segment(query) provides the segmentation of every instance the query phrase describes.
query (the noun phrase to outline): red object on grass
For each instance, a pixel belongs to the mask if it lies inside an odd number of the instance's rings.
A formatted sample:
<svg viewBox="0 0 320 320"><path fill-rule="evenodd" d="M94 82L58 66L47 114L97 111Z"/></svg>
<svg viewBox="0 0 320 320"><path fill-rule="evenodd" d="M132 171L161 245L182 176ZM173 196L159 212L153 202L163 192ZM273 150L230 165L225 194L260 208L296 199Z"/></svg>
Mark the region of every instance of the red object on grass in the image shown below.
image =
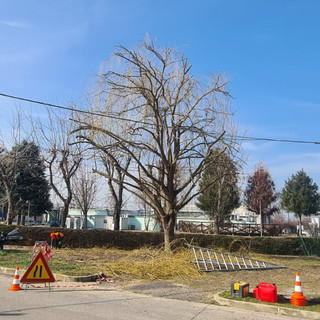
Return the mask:
<svg viewBox="0 0 320 320"><path fill-rule="evenodd" d="M260 301L264 301L274 303L278 302L277 301L277 290L276 286L270 283L262 282L263 283L259 283L258 285L253 291L254 296L260 300Z"/></svg>

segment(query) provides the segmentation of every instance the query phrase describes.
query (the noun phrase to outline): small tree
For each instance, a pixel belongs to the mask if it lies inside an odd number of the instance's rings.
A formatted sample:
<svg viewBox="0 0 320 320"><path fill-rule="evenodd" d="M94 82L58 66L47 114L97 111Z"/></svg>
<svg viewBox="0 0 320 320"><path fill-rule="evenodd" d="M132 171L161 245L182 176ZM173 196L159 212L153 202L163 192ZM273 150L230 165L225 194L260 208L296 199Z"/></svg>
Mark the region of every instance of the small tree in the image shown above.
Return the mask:
<svg viewBox="0 0 320 320"><path fill-rule="evenodd" d="M43 157L45 160L49 173L49 182L52 189L56 196L63 203L61 222L63 228L66 224L66 219L69 212L69 207L73 198L73 193L72 180L82 161L82 155L79 146L73 144L73 137L71 134L72 128L72 124L69 120L69 114L63 113L55 113L49 110L48 111L48 123L46 124L39 120L34 125L34 133L41 148L44 153Z"/></svg>
<svg viewBox="0 0 320 320"><path fill-rule="evenodd" d="M214 233L219 235L219 224L229 217L232 211L240 205L239 189L237 186L237 169L234 162L229 155L218 150L213 153L215 153L216 159L205 171L200 182L200 187L201 193L198 198L196 205L214 219ZM210 185L210 187L206 186Z"/></svg>
<svg viewBox="0 0 320 320"><path fill-rule="evenodd" d="M120 230L120 222L121 212L123 205L123 195L125 187L124 186L124 180L126 176L126 171L129 167L131 159L130 157L121 156L115 152L115 153L110 152L110 150L104 150L102 149L100 160L103 166L103 171L97 168L92 171L99 174L107 179L109 190L111 194L111 199L113 206L113 218L114 230ZM120 170L122 164L125 169L125 171Z"/></svg>
<svg viewBox="0 0 320 320"><path fill-rule="evenodd" d="M281 198L281 207L289 212L293 212L299 220L299 234L301 237L302 231L302 226L301 222L302 218L302 215L308 216L316 213L319 209L320 201L320 197L318 191L318 187L308 175L302 170L300 170L288 180L286 181L285 186L282 191Z"/></svg>
<svg viewBox="0 0 320 320"><path fill-rule="evenodd" d="M95 200L97 195L97 176L93 173L82 167L76 173L74 177L73 190L74 199L75 203L80 209L83 215L83 220L81 225L82 229L87 229L87 215Z"/></svg>
<svg viewBox="0 0 320 320"><path fill-rule="evenodd" d="M252 176L249 176L244 196L244 200L248 210L260 216L261 222L261 237L263 234L263 224L266 223L266 217L269 216L278 211L278 208L276 204L276 201L278 197L275 190L275 185L268 171L263 167L262 163L259 163L256 167L254 172Z"/></svg>

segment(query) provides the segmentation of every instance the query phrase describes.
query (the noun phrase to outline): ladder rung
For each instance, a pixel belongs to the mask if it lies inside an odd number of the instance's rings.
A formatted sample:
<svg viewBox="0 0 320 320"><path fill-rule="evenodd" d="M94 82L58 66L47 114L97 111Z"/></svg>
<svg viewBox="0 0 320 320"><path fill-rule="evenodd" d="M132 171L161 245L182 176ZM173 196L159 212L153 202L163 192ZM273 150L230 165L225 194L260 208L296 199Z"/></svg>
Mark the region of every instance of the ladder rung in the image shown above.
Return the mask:
<svg viewBox="0 0 320 320"><path fill-rule="evenodd" d="M212 271L225 271L248 270L261 270L272 269L287 268L284 266L278 265L259 260L248 258L219 251L213 249L205 248L194 246L187 244L188 247L192 249L195 257L195 261L191 261L197 264L198 270L207 272ZM204 250L206 253L206 259L205 257ZM240 263L239 258L241 261Z"/></svg>

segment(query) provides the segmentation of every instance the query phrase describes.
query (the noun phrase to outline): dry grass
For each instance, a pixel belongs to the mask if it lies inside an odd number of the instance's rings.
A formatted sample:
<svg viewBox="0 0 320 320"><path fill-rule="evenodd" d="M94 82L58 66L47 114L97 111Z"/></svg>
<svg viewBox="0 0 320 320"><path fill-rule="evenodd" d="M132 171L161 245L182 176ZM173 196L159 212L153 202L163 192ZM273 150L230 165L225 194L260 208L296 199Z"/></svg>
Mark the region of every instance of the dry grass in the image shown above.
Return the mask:
<svg viewBox="0 0 320 320"><path fill-rule="evenodd" d="M249 282L252 290L259 282L269 282L277 284L278 292L286 295L290 295L294 289L296 271L300 271L304 292L313 297L320 297L320 291L319 285L320 277L319 267L320 263L320 257L314 257L278 256L254 255L249 255L254 258L287 266L287 269L278 269L262 271L244 271L200 273L195 265L189 262L195 260L192 251L184 248L179 248L170 254L163 251L164 250L146 248L129 251L110 248L93 248L91 249L64 249L54 251L54 259L58 259L70 263L77 263L78 269L72 272L76 272L91 274L102 272L118 280L125 282L130 282L134 280L145 281L160 281L169 280L181 284L195 287L203 291L214 293L225 290L229 290L231 283L237 281Z"/></svg>
<svg viewBox="0 0 320 320"><path fill-rule="evenodd" d="M102 272L118 279L125 280L139 279L148 280L162 280L176 278L201 277L196 268L189 262L192 258L190 251L185 249L179 249L172 253L167 253L160 249L155 249L145 248L129 251L110 248L94 248L90 249L65 249L53 251L56 259L63 260L70 263L75 263L79 264L80 272L97 273Z"/></svg>
<svg viewBox="0 0 320 320"><path fill-rule="evenodd" d="M291 295L294 289L296 272L300 271L304 294L309 298L315 298L320 297L320 290L319 286L320 276L319 268L320 262L320 257L273 256L245 253L246 256L287 266L287 269L278 269L262 271L244 271L199 273L196 266L189 261L194 260L192 250L180 247L171 253L165 253L162 249L146 248L128 251L110 248L72 249L65 248L58 250L53 250L53 259L48 263L53 272L71 275L90 275L102 272L127 287L134 283L157 282L170 282L198 290L209 296L221 291L230 290L231 283L237 281L244 281L249 283L251 292L259 282L271 282L277 285L278 293L285 295ZM18 261L22 261L18 254L25 254L25 264L28 265L32 247L15 247L15 251L5 247L6 254L1 255L0 266L16 266Z"/></svg>

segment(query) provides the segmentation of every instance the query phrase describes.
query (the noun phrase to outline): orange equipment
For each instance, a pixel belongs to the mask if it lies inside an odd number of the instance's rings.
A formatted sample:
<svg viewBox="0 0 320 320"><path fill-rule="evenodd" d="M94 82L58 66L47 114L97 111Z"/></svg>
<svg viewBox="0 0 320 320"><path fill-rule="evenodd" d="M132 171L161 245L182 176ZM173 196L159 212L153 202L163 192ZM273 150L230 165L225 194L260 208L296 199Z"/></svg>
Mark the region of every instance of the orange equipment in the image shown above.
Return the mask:
<svg viewBox="0 0 320 320"><path fill-rule="evenodd" d="M56 233L52 233L50 234L51 240L51 246L54 246L56 248L61 248L62 244L62 240L64 236L64 234L60 232L54 232Z"/></svg>
<svg viewBox="0 0 320 320"><path fill-rule="evenodd" d="M296 274L295 291L290 300L291 304L295 306L306 306L308 305L308 301L306 297L303 296L301 281L300 275L298 271Z"/></svg>
<svg viewBox="0 0 320 320"><path fill-rule="evenodd" d="M23 289L20 286L19 271L19 267L16 267L16 269L12 285L8 290L13 291L18 291Z"/></svg>

